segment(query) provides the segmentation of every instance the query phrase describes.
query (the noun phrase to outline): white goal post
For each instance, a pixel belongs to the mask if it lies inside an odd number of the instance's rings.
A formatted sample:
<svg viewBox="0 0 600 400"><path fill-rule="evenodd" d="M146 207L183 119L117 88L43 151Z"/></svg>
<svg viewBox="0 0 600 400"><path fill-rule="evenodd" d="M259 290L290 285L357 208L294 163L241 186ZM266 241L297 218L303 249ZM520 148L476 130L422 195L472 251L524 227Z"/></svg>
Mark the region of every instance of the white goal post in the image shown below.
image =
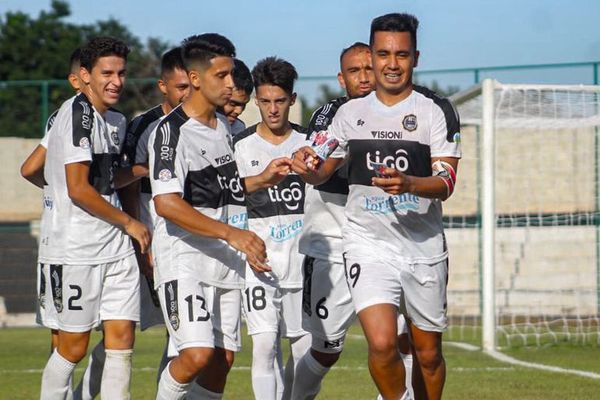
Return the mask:
<svg viewBox="0 0 600 400"><path fill-rule="evenodd" d="M462 160L459 169L459 184L464 174L466 182L457 188L455 195L445 206L446 222L455 227L462 228L455 221L467 220L472 214L478 234L458 233L449 228L450 258L449 315L456 320L476 320L481 327L482 349L489 351L497 349L499 333L508 345L518 342L538 345L546 340L564 340L600 343L599 311L600 307L600 237L599 198L600 164L599 160L600 86L505 84L486 78L482 83L450 97L460 116L463 133L463 152L469 153L465 147L469 133L478 138L467 142L476 150L471 150L472 160ZM460 272L464 267L453 262L453 241L459 244L459 252L475 252L479 265L479 280L461 278L452 286L454 268ZM458 254L458 262L470 262L464 254ZM475 243L468 251L465 242Z"/></svg>

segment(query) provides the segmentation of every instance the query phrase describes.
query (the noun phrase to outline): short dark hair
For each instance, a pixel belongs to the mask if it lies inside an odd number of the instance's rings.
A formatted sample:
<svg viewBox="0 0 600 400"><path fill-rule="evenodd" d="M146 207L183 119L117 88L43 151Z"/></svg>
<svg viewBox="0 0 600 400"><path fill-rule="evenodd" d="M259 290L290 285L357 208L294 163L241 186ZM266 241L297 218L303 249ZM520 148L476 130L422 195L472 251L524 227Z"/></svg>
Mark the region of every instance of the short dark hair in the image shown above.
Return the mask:
<svg viewBox="0 0 600 400"><path fill-rule="evenodd" d="M118 39L110 37L93 37L86 45L81 48L80 60L81 66L85 68L90 72L99 58L109 56L115 56L120 57L126 60L130 50L125 43Z"/></svg>
<svg viewBox="0 0 600 400"><path fill-rule="evenodd" d="M417 50L417 39L416 35L419 24L418 19L413 15L405 13L390 13L373 19L371 24L370 39L369 44L373 46L374 36L375 32L381 31L388 32L409 32L411 36L412 44L414 50Z"/></svg>
<svg viewBox="0 0 600 400"><path fill-rule="evenodd" d="M236 53L235 47L229 39L217 33L204 33L206 34L194 35L183 40L181 45L182 51L182 56L185 67L188 72L191 68L192 64L196 63L203 67L209 64L210 60L216 57L221 56L234 58Z"/></svg>
<svg viewBox="0 0 600 400"><path fill-rule="evenodd" d="M296 70L292 64L278 57L268 57L259 61L253 69L252 74L254 81L255 89L262 85L267 84L281 87L284 91L290 95L293 95L294 86L294 82L298 77Z"/></svg>
<svg viewBox="0 0 600 400"><path fill-rule="evenodd" d="M161 77L164 78L165 74L170 73L177 69L185 70L182 55L182 49L178 46L164 53L161 59Z"/></svg>
<svg viewBox="0 0 600 400"><path fill-rule="evenodd" d="M362 48L367 49L365 50L370 50L370 46L363 42L355 42L355 43L348 47L343 49L341 52L340 57L340 65L341 67L342 60L345 54L350 51L355 49Z"/></svg>
<svg viewBox="0 0 600 400"><path fill-rule="evenodd" d="M70 57L69 64L69 69L70 73L76 73L73 71L78 71L81 65L81 48L76 48L72 53Z"/></svg>
<svg viewBox="0 0 600 400"><path fill-rule="evenodd" d="M253 81L251 73L248 67L240 60L236 58L234 61L233 79L235 88L243 91L250 96L253 90Z"/></svg>

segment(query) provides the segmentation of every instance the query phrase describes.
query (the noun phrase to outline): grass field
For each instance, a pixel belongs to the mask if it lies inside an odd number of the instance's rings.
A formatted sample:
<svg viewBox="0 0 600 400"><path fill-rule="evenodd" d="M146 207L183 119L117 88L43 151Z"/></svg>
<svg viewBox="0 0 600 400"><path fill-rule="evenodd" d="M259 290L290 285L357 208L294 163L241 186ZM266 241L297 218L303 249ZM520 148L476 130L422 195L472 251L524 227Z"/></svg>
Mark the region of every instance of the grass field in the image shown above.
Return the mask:
<svg viewBox="0 0 600 400"><path fill-rule="evenodd" d="M600 380L525 368L499 362L479 351L465 350L446 343L444 350L448 370L444 399L487 399L491 400L510 399L600 399ZM49 346L49 334L47 330L35 328L0 329L0 400L39 399L39 385ZM319 399L375 399L377 394L366 367L366 344L361 334L360 328L355 326L351 330L344 353L338 363L326 378ZM600 373L600 347L595 345L579 346L566 344L534 348L505 349L504 353L521 360ZM154 399L156 368L163 347L164 330L156 328L137 335L132 386L133 399ZM252 399L250 368L251 343L248 336L244 336L243 351L237 355L234 368L230 374L225 394L225 399ZM83 365L76 370L76 381L83 372ZM101 337L95 333L91 343L95 344Z"/></svg>

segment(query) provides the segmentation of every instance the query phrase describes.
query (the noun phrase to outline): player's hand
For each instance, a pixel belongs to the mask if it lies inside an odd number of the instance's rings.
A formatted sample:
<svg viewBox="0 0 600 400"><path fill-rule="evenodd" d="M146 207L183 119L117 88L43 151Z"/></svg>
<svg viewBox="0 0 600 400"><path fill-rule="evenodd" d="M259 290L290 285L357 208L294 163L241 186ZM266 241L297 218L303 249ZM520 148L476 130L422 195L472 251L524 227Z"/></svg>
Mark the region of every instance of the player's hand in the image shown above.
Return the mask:
<svg viewBox="0 0 600 400"><path fill-rule="evenodd" d="M304 146L296 151L293 155L292 163L291 167L293 171L299 175L307 175L317 170L318 164L318 157L314 151L310 146Z"/></svg>
<svg viewBox="0 0 600 400"><path fill-rule="evenodd" d="M263 183L270 187L279 183L291 172L291 168L292 160L287 157L281 157L272 160L261 174L261 179Z"/></svg>
<svg viewBox="0 0 600 400"><path fill-rule="evenodd" d="M272 270L267 264L267 256L266 247L264 241L253 232L247 230L243 230L233 227L229 227L227 235L225 239L227 243L237 250L238 250L246 254L247 260L251 268L256 272L268 272Z"/></svg>
<svg viewBox="0 0 600 400"><path fill-rule="evenodd" d="M149 251L145 254L142 254L136 251L136 256L138 263L139 268L141 273L148 278L153 279L153 272L154 268L153 259L151 251Z"/></svg>
<svg viewBox="0 0 600 400"><path fill-rule="evenodd" d="M143 255L148 252L151 241L151 235L148 229L144 224L137 220L130 218L128 222L125 224L124 229L127 234L137 241L140 247L140 251Z"/></svg>
<svg viewBox="0 0 600 400"><path fill-rule="evenodd" d="M405 174L399 171L394 168L386 168L382 171L385 176L379 177L373 177L372 182L373 186L379 187L387 193L394 195L405 193L409 191L411 184L411 176Z"/></svg>

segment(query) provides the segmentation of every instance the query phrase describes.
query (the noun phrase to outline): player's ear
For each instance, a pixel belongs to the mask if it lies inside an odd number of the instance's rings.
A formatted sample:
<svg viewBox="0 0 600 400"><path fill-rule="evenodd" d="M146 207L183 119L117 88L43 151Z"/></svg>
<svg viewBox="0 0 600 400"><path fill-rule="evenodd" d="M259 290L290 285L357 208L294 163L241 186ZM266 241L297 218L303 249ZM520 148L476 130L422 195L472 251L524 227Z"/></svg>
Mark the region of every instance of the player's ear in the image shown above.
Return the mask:
<svg viewBox="0 0 600 400"><path fill-rule="evenodd" d="M199 89L200 87L200 73L196 70L190 70L188 74L188 75L190 82L191 87L195 89Z"/></svg>
<svg viewBox="0 0 600 400"><path fill-rule="evenodd" d="M90 83L90 73L85 67L81 66L80 69L80 74L79 74L82 81L87 85Z"/></svg>
<svg viewBox="0 0 600 400"><path fill-rule="evenodd" d="M340 85L343 89L346 89L346 86L344 78L341 72L338 72L337 77L337 79Z"/></svg>
<svg viewBox="0 0 600 400"><path fill-rule="evenodd" d="M162 94L166 96L167 94L167 86L165 82L161 79L159 79L157 83L157 85Z"/></svg>
<svg viewBox="0 0 600 400"><path fill-rule="evenodd" d="M294 94L293 92L290 98L290 106L293 106L295 103L297 96L297 95L294 91Z"/></svg>

